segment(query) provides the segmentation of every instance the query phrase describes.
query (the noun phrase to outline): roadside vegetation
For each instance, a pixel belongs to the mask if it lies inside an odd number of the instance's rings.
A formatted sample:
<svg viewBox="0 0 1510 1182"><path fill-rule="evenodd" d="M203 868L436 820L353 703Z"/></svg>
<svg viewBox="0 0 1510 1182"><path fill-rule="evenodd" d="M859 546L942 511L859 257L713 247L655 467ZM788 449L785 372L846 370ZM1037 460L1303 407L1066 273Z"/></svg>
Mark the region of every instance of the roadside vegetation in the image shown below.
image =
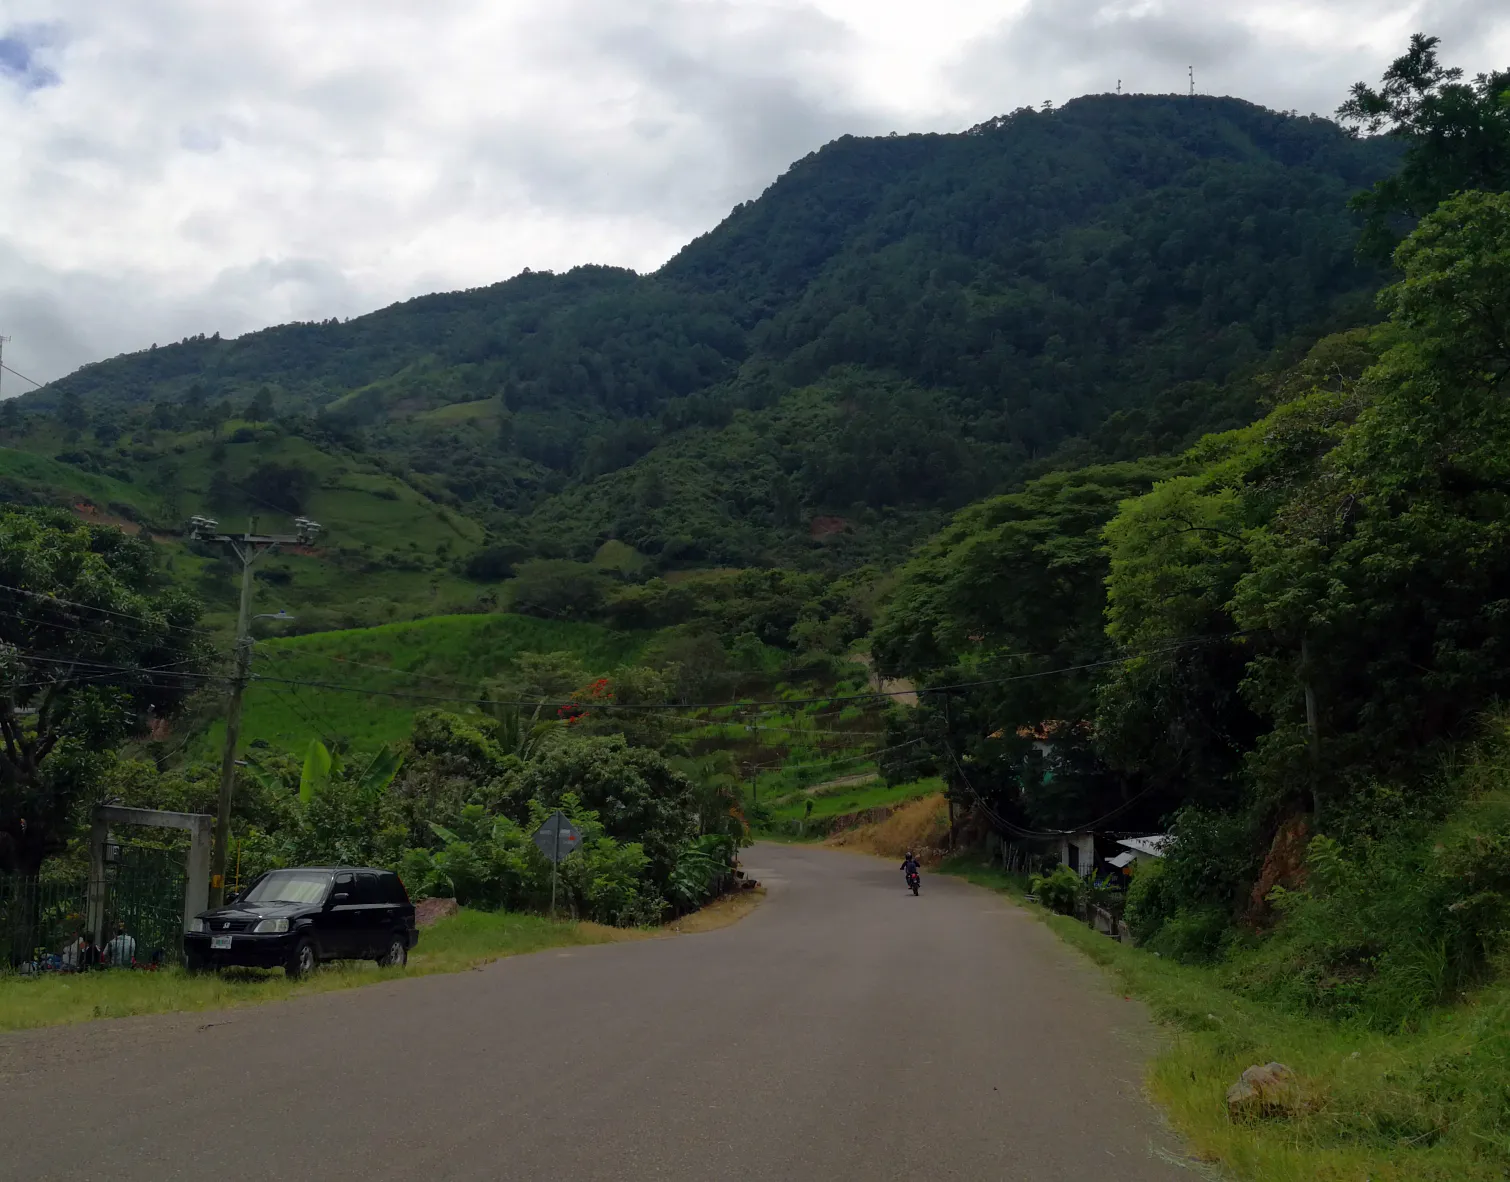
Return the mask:
<svg viewBox="0 0 1510 1182"><path fill-rule="evenodd" d="M1110 939L1071 916L1057 914L1044 906L1024 903L1059 936L1107 969L1124 993L1146 1004L1168 1035L1148 1074L1149 1088L1195 1156L1252 1182L1481 1182L1503 1178L1509 1156L1503 1115L1510 1090L1510 982L1496 981L1462 995L1453 1006L1422 1012L1408 1030L1364 1020L1342 1021L1321 1017L1244 988L1241 966L1194 966ZM1233 1121L1223 1098L1244 1069L1273 1060L1287 1064L1298 1076L1298 1105L1266 1119ZM967 853L945 862L938 870L1022 899L1027 883Z"/></svg>
<svg viewBox="0 0 1510 1182"><path fill-rule="evenodd" d="M589 945L636 937L634 933L585 922L555 921L536 915L465 909L426 928L405 967L381 968L370 962L335 962L302 979L290 980L279 970L236 969L194 976L175 966L153 972L118 970L32 976L0 973L0 1032L146 1014L217 1010L438 973L462 971L504 957L554 948Z"/></svg>

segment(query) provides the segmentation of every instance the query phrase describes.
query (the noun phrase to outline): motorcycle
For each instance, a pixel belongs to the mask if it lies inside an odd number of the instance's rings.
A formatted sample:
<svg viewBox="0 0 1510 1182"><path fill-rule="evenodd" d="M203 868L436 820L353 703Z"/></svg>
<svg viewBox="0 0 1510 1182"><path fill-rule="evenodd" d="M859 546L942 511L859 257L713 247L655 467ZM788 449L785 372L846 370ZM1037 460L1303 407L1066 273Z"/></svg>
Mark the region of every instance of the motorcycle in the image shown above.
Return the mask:
<svg viewBox="0 0 1510 1182"><path fill-rule="evenodd" d="M911 890L914 896L918 896L920 889L920 877L916 870L907 872L906 879L907 885Z"/></svg>

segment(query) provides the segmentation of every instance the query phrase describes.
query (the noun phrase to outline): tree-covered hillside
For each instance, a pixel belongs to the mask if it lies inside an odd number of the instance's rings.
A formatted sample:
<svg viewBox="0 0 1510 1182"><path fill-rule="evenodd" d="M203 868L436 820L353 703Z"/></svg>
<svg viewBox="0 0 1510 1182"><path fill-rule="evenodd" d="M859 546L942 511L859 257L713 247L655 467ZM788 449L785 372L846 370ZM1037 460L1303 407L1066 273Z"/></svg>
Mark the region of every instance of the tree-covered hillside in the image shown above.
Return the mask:
<svg viewBox="0 0 1510 1182"><path fill-rule="evenodd" d="M1244 423L1254 410L1252 376L1326 330L1367 320L1380 274L1356 261L1348 197L1388 172L1397 154L1385 139L1354 139L1330 121L1279 114L1233 99L1096 95L1052 111L1023 110L960 134L841 139L814 153L651 276L601 266L521 275L487 288L418 298L354 320L285 325L230 340L207 335L89 366L21 400L22 409L67 419L77 445L125 451L141 431L270 418L319 446L381 456L527 554L587 558L605 538L619 537L665 564L846 561L898 549L938 520L936 513L1013 484L1081 438L1105 456L1180 448L1204 430ZM0 422L12 445L30 450L24 435Z"/></svg>

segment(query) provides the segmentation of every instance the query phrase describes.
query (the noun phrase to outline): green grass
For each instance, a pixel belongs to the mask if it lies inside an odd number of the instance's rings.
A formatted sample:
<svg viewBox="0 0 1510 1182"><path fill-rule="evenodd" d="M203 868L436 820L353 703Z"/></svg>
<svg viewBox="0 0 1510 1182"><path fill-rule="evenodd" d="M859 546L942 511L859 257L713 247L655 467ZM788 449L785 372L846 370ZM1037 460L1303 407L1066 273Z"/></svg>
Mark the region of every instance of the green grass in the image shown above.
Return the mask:
<svg viewBox="0 0 1510 1182"><path fill-rule="evenodd" d="M772 819L778 821L803 819L806 814L806 800L812 800L813 810L809 819L818 820L869 809L887 807L942 791L942 781L936 777L913 782L889 786L880 781L843 787L809 797L788 797L772 809Z"/></svg>
<svg viewBox="0 0 1510 1182"><path fill-rule="evenodd" d="M427 618L410 622L267 641L259 645L253 672L270 678L351 686L367 692L350 692L268 681L251 685L244 698L243 743L261 740L286 750L303 750L312 737L340 737L365 750L408 737L415 712L428 706L464 711L466 704L392 698L382 691L438 698L477 698L483 682L506 672L515 656L525 652L571 651L592 671L605 672L637 657L645 638L592 625L505 614L478 614ZM223 724L216 722L206 736L208 746L216 749L223 739Z"/></svg>
<svg viewBox="0 0 1510 1182"><path fill-rule="evenodd" d="M234 970L192 977L177 967L160 972L109 971L80 975L49 974L35 978L0 974L0 1032L134 1015L212 1010L279 1000L401 978L462 970L502 957L559 947L597 944L624 937L620 933L591 924L557 923L535 915L465 910L424 930L405 969L381 969L369 962L336 962L303 981L288 981L280 971Z"/></svg>
<svg viewBox="0 0 1510 1182"><path fill-rule="evenodd" d="M103 511L109 502L128 505L145 517L156 517L162 510L156 498L137 485L106 476L96 475L57 461L46 455L0 446L0 476L30 487L48 501L61 504L74 497L87 499Z"/></svg>
<svg viewBox="0 0 1510 1182"><path fill-rule="evenodd" d="M62 444L51 432L39 431L21 441L24 449L0 448L0 474L36 488L52 500L84 495L103 508L107 500L131 505L156 521L175 524L196 512L224 516L227 527L240 528L242 513L208 503L208 491L217 466L234 482L242 482L257 465L265 463L298 464L313 473L318 481L305 506L305 513L328 527L321 545L359 552L435 554L444 547L456 553L476 546L484 536L480 525L448 507L433 502L416 488L365 460L328 454L303 438L287 435L236 443L229 441L241 424L231 422L218 437L207 430L161 435L147 458L123 457L88 440L80 447L104 452L110 462L132 476L129 482L96 475L49 458ZM255 509L263 531L287 532L292 518L262 506ZM211 457L217 446L224 452L220 462Z"/></svg>
<svg viewBox="0 0 1510 1182"><path fill-rule="evenodd" d="M51 458L65 445L56 430L38 430L20 441L21 448L0 448L0 494L6 484L19 485L47 503L69 506L86 500L105 513L111 505L129 507L128 514L149 522L164 542L176 577L207 601L206 626L227 633L234 624L237 580L229 574L206 586L198 577L208 560L190 555L177 540L167 540L193 512L218 517L229 531L246 527L248 511L210 503L209 492L217 468L239 483L260 463L298 464L318 479L306 502L304 512L326 526L314 548L266 557L259 565L258 608L336 617L319 621L321 628L373 624L470 609L485 589L452 573L450 561L475 549L484 536L479 524L362 458L327 454L306 440L286 435L238 443L229 442L242 424L232 422L218 435L206 430L160 434L145 452L127 439L123 452L101 448L87 437L81 448L103 454L108 464L131 479L101 476ZM259 505L254 511L262 532L291 533L292 518Z"/></svg>
<svg viewBox="0 0 1510 1182"><path fill-rule="evenodd" d="M1149 1087L1200 1160L1219 1164L1238 1178L1261 1182L1469 1182L1510 1177L1510 988L1496 984L1452 1009L1439 1011L1415 1034L1385 1035L1320 1019L1294 1016L1224 989L1215 970L1180 965L1116 942L1073 920L1024 903L1065 940L1108 969L1124 992L1145 1002L1170 1035L1148 1074ZM1311 1106L1292 1118L1237 1125L1227 1117L1224 1093L1247 1065L1279 1060L1299 1074ZM1022 882L965 855L940 866L940 870L1021 898Z"/></svg>
<svg viewBox="0 0 1510 1182"><path fill-rule="evenodd" d="M443 426L467 422L495 420L499 417L499 403L497 399L485 399L451 404L433 409L419 412L412 416L413 422Z"/></svg>

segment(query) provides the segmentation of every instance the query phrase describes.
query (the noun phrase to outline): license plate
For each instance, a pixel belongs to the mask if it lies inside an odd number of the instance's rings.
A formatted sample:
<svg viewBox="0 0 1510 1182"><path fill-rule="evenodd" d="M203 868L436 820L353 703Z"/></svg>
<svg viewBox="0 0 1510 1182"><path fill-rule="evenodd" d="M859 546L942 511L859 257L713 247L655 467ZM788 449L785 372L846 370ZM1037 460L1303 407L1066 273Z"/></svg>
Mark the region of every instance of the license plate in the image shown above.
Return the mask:
<svg viewBox="0 0 1510 1182"><path fill-rule="evenodd" d="M229 950L232 946L232 936L228 935L217 935L211 937L211 948L214 950Z"/></svg>

